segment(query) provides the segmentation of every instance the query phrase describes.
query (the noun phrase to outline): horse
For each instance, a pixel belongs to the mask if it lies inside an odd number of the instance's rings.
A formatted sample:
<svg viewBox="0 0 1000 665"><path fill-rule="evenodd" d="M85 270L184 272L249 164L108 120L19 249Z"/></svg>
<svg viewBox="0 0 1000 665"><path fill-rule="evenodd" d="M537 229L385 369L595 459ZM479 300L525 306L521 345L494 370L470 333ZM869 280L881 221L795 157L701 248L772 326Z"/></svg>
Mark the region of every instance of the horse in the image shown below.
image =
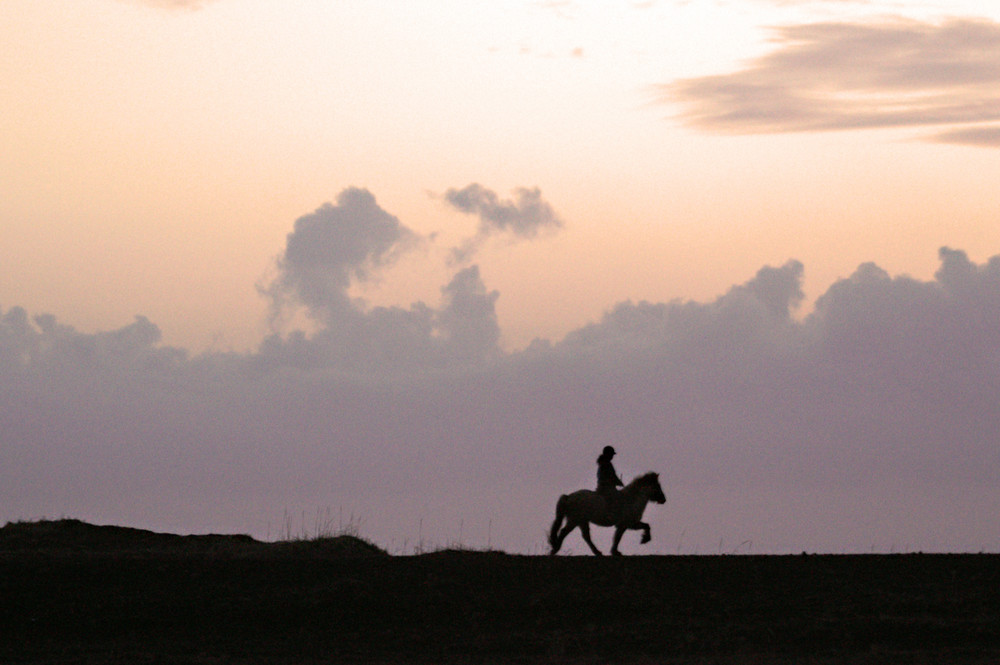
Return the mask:
<svg viewBox="0 0 1000 665"><path fill-rule="evenodd" d="M615 527L615 531L611 555L621 555L618 547L624 532L630 529L643 531L642 544L648 543L651 539L650 525L641 520L648 501L664 505L666 501L657 473L650 472L636 478L620 491L618 515L614 515L609 511L605 497L593 490L581 490L560 496L557 502L555 519L550 530L549 540L552 556L558 552L566 536L575 528L579 527L583 538L595 556L601 556L602 552L593 543L590 536L590 523L600 526Z"/></svg>

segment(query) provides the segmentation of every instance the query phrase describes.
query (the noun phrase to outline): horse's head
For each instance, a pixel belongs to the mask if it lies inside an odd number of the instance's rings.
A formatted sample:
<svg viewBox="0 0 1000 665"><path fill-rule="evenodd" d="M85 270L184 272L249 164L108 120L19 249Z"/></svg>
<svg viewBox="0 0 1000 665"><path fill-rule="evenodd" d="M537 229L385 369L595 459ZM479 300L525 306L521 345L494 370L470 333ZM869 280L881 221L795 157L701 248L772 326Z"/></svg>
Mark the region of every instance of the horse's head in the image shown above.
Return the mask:
<svg viewBox="0 0 1000 665"><path fill-rule="evenodd" d="M647 495L650 501L659 504L666 504L666 497L660 484L658 474L653 472L649 472L638 479Z"/></svg>

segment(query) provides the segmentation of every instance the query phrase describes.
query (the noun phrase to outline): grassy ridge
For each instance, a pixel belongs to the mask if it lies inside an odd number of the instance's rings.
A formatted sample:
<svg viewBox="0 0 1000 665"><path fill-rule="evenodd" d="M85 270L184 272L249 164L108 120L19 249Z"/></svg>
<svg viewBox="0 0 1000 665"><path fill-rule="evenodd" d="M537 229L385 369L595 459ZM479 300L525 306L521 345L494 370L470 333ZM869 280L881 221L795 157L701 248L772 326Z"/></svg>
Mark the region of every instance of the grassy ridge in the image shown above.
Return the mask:
<svg viewBox="0 0 1000 665"><path fill-rule="evenodd" d="M511 556L499 553L447 551L404 558L302 547L272 548L263 543L195 542L188 548L149 545L74 551L49 545L45 548L6 547L0 531L0 662L169 662L190 663L439 662L698 663L721 662L798 663L1000 663L1000 556L976 555L760 556L592 558Z"/></svg>

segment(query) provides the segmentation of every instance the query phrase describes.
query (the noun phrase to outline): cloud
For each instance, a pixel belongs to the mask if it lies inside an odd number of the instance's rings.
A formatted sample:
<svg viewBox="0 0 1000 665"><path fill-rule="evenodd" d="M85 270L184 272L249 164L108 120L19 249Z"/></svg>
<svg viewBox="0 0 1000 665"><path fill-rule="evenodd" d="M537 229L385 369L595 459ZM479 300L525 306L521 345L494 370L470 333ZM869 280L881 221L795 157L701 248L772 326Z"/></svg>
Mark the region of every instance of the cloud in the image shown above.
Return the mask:
<svg viewBox="0 0 1000 665"><path fill-rule="evenodd" d="M162 344L157 326L141 316L116 330L84 334L48 315L33 317L17 306L0 311L0 520L59 515L182 532L237 531L276 536L286 516L334 506L364 518L363 534L396 551L416 542L447 544L462 523L466 545L485 545L489 528L493 544L512 551L539 552L557 495L593 482L593 460L604 445L615 445L619 470L628 478L650 469L661 472L671 503L650 513L656 552L717 552L720 542L754 541L754 551L997 550L1000 409L1000 255L977 264L960 250L942 248L939 271L930 280L891 274L871 263L831 285L805 316L799 315L805 266L795 260L763 269L708 301L622 302L560 340L541 340L521 352L501 352L495 306L499 293L488 288L475 265L456 272L442 288L440 303L366 309L344 298L344 284L384 266L409 233L364 190L347 190L333 203L297 220L280 263L283 297L308 300L320 315L316 331L271 335L255 352L189 354ZM310 251L292 249L310 239Z"/></svg>
<svg viewBox="0 0 1000 665"><path fill-rule="evenodd" d="M539 188L519 188L514 191L514 198L503 200L493 191L478 184L473 183L460 190L450 189L444 194L444 201L459 212L478 216L479 222L476 235L452 251L452 258L457 262L467 261L487 239L498 234L506 234L517 239L528 239L536 237L540 232L560 229L564 225L549 203L543 201Z"/></svg>
<svg viewBox="0 0 1000 665"><path fill-rule="evenodd" d="M369 309L348 294L353 282L372 280L384 268L421 240L416 234L379 206L372 194L364 189L350 188L340 192L335 204L328 203L295 221L294 230L287 236L285 250L276 263L278 274L269 284L258 288L271 301L272 323L277 327L283 317L303 306L319 327L311 337L300 331L282 337L277 329L262 345L260 360L265 363L301 367L326 367L352 371L401 371L480 361L498 353L499 331L494 304L499 295L486 289L475 265L458 272L442 290L442 301L437 308L418 301L409 307L377 307Z"/></svg>
<svg viewBox="0 0 1000 665"><path fill-rule="evenodd" d="M298 330L284 337L274 333L265 340L255 360L266 368L291 367L302 369L326 368L365 374L386 375L477 364L499 356L500 333L495 310L498 291L488 291L483 283L476 265L458 272L442 290L442 303L436 308L420 302L408 307L381 307L365 310L355 303L348 304L310 337Z"/></svg>
<svg viewBox="0 0 1000 665"><path fill-rule="evenodd" d="M401 224L399 220L379 207L373 195L365 189L349 188L339 194L336 204L326 203L315 211L296 220L293 231L287 236L285 249L277 264L279 274L270 284L261 288L261 292L271 299L273 313L277 314L291 305L303 304L315 318L324 321L340 316L352 307L347 291L353 280L369 280L375 271L390 264L417 240L417 235Z"/></svg>
<svg viewBox="0 0 1000 665"><path fill-rule="evenodd" d="M985 147L1000 148L1000 126L984 126L980 127L971 127L964 129L957 129L939 133L934 138L938 141L943 143L960 144Z"/></svg>
<svg viewBox="0 0 1000 665"><path fill-rule="evenodd" d="M620 350L661 349L676 345L683 340L693 343L710 344L713 338L720 344L729 344L757 334L763 329L773 333L776 328L793 327L791 315L804 297L800 285L804 269L800 262L791 261L779 268L764 267L746 284L735 286L709 306L687 303L619 303L605 314L602 320L569 333L560 346L583 348L612 348Z"/></svg>
<svg viewBox="0 0 1000 665"><path fill-rule="evenodd" d="M679 80L661 87L666 100L686 108L680 117L692 126L712 132L762 133L906 127L956 127L961 129L938 131L934 140L993 144L996 127L982 128L975 125L1000 122L1000 61L995 57L1000 47L1000 24L988 20L953 19L937 24L898 19L876 23L817 23L782 27L774 30L777 49L748 63L746 67L732 73Z"/></svg>
<svg viewBox="0 0 1000 665"><path fill-rule="evenodd" d="M114 331L89 334L78 333L73 327L59 323L55 316L46 314L30 318L22 307L13 307L0 317L0 368L13 375L32 368L56 372L65 368L73 371L109 371L121 368L150 370L168 367L186 360L187 354L181 349L159 346L162 331L144 316L136 316L134 322Z"/></svg>

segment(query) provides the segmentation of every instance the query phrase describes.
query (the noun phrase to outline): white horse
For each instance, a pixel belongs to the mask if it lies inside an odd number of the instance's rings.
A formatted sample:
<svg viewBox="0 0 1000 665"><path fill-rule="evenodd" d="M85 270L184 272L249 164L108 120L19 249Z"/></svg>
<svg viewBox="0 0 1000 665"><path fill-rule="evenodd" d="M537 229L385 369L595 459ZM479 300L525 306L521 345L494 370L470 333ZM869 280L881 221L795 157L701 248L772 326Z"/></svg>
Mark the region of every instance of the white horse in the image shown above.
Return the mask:
<svg viewBox="0 0 1000 665"><path fill-rule="evenodd" d="M648 543L651 539L650 526L641 520L648 501L663 504L667 501L660 484L658 474L650 472L636 478L620 491L618 515L614 515L609 511L605 497L593 490L581 490L560 496L556 508L556 516L550 531L549 541L552 548L550 554L555 555L559 550L565 537L575 528L579 527L583 538L595 555L602 555L592 541L590 535L590 523L600 526L615 527L614 539L611 554L620 555L618 545L625 531L630 529L643 530L642 543ZM566 524L560 530L564 519Z"/></svg>

